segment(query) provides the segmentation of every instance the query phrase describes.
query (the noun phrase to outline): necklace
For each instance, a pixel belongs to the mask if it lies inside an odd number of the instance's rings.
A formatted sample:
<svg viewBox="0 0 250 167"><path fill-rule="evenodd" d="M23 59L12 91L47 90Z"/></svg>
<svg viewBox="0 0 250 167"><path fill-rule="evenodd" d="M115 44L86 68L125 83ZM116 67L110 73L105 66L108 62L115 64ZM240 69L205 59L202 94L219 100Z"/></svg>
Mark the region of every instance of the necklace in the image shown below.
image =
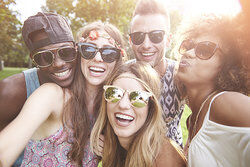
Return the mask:
<svg viewBox="0 0 250 167"><path fill-rule="evenodd" d="M210 97L211 97L217 92L215 91L211 93L210 93L204 101L202 102L198 112L196 116L192 131L191 132L192 133L189 133L190 135L188 137L189 142L188 140L188 146L186 147L189 147L191 141L191 137L195 135L194 134L196 130L196 126L198 119L199 116L204 105ZM189 125L189 132L190 132L191 123L191 121L192 113L188 119Z"/></svg>

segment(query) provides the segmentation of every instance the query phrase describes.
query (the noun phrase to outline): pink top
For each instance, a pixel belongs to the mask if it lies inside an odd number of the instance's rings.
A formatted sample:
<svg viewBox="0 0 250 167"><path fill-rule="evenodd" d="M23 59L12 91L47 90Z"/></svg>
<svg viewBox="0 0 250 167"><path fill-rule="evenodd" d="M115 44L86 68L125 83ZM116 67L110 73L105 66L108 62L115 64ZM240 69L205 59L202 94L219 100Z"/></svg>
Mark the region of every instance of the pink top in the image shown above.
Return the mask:
<svg viewBox="0 0 250 167"><path fill-rule="evenodd" d="M33 167L37 166L50 167L73 167L78 165L72 163L67 157L67 153L69 152L71 145L67 140L67 133L63 131L63 128L60 128L56 133L52 135L47 138L40 140L29 140L28 144L25 149L24 158L21 167ZM98 161L96 156L91 152L90 147L90 143L88 142L84 149L85 149L84 153L84 157L82 161L84 167L95 167L98 165Z"/></svg>

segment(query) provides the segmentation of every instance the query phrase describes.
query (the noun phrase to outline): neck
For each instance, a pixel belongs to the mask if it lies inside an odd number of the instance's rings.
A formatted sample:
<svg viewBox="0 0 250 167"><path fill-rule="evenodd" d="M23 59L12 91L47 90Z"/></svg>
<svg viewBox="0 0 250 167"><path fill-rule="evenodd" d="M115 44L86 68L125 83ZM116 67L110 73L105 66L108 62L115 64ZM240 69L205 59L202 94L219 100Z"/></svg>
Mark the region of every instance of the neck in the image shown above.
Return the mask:
<svg viewBox="0 0 250 167"><path fill-rule="evenodd" d="M126 150L128 151L129 145L130 147L131 138L124 138L118 137L119 142L122 147Z"/></svg>
<svg viewBox="0 0 250 167"><path fill-rule="evenodd" d="M191 89L189 89L187 88L188 91L187 92L188 104L193 114L195 115L198 111L201 105L208 96L213 92L214 92L214 88L208 88L204 89L200 88L200 89L196 87L197 88Z"/></svg>
<svg viewBox="0 0 250 167"><path fill-rule="evenodd" d="M86 86L86 101L88 112L91 115L93 115L94 111L94 104L96 97L98 93L98 86L92 85L91 85L87 83Z"/></svg>
<svg viewBox="0 0 250 167"><path fill-rule="evenodd" d="M167 65L167 60L165 56L164 56L159 63L154 66L153 68L157 71L161 78L162 77L163 77L166 71L167 67L168 63Z"/></svg>

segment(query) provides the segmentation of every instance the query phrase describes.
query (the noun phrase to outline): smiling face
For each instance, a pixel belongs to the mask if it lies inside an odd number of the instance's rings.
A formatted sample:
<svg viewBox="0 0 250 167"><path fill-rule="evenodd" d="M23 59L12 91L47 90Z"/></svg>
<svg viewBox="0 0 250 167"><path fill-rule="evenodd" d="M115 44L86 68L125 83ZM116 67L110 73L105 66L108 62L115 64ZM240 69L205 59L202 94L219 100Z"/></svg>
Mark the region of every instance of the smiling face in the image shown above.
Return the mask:
<svg viewBox="0 0 250 167"><path fill-rule="evenodd" d="M109 121L122 146L129 145L129 141L133 138L135 134L144 124L146 120L148 113L148 105L144 106L145 107L138 108L134 107L130 102L128 92L137 91L145 91L145 90L141 83L138 81L132 78L119 78L113 82L113 85L123 89L127 90L122 98L122 99L115 103L109 102L107 102L107 113ZM119 76L120 77L125 75L127 76L136 77L136 76L130 73L125 73Z"/></svg>
<svg viewBox="0 0 250 167"><path fill-rule="evenodd" d="M97 86L103 83L107 77L113 70L115 66L116 62L116 61L109 63L105 62L102 58L100 52L97 52L94 58L88 60L81 57L81 69L84 76L86 78L87 84L94 86ZM87 39L85 42L92 44L99 48L106 47L116 47L109 41L111 40L101 37L98 38L94 40ZM103 31L102 31L101 33L107 33ZM101 30L97 31L100 32Z"/></svg>
<svg viewBox="0 0 250 167"><path fill-rule="evenodd" d="M148 34L146 36L143 43L139 45L136 45L131 42L131 46L135 54L136 59L142 61L150 63L150 65L154 67L156 65L161 61L165 53L165 50L169 43L167 39L168 29L169 31L169 26L167 21L164 15L158 14L150 14L146 15L136 15L133 19L131 25L131 33L138 32L150 32L156 30L161 30L165 31L165 34L162 41L159 43L154 43L149 39Z"/></svg>
<svg viewBox="0 0 250 167"><path fill-rule="evenodd" d="M76 64L76 60L75 60L71 62L66 62L60 58L57 54L57 50L63 47L74 47L73 43L71 42L64 42L62 43L52 44L38 49L35 53L38 51L41 51L53 49L52 51L54 54L55 58L52 64L48 67L41 67L40 70L41 74L42 72L42 76L46 77L46 80L49 80L57 84L62 87L67 87L72 83L74 76Z"/></svg>
<svg viewBox="0 0 250 167"><path fill-rule="evenodd" d="M213 56L209 59L207 60L203 60L199 58L195 55L195 52L193 48L182 55L181 62L180 60L177 76L186 86L190 86L194 87L199 86L210 86L214 87L215 85L215 79L221 67L221 56L222 52L221 51L217 49ZM205 41L209 41L214 43L217 44L223 51L222 45L219 39L213 36L209 35L204 35L200 37L192 40L196 43Z"/></svg>

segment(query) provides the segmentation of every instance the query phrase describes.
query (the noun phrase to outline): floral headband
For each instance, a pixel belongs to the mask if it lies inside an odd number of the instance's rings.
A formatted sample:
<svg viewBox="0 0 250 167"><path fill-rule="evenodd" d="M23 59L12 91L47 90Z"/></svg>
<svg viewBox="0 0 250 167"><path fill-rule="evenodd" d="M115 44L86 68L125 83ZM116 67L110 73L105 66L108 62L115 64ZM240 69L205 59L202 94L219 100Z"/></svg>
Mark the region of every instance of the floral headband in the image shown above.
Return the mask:
<svg viewBox="0 0 250 167"><path fill-rule="evenodd" d="M85 38L85 40L87 39L94 40L98 39L100 37L110 40L108 41L117 48L121 50L121 54L123 58L126 54L125 50L122 48L120 46L109 34L101 31L93 30L91 31L90 32L87 38Z"/></svg>

